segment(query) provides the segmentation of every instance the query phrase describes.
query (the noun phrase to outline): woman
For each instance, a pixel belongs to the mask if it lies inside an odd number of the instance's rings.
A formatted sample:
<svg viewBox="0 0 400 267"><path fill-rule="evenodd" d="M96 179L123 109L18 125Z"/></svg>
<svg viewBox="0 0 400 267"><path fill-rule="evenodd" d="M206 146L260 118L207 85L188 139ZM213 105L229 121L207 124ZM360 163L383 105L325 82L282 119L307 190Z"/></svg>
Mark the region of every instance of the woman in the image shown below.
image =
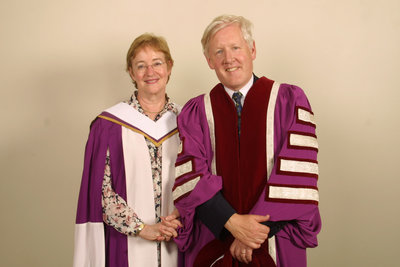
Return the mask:
<svg viewBox="0 0 400 267"><path fill-rule="evenodd" d="M177 234L175 230L181 223L173 218L161 224L162 218L173 211L173 203L171 194L174 181L174 167L179 144L176 122L179 107L170 101L165 92L173 64L173 60L165 39L151 34L143 34L134 40L127 54L127 70L137 90L133 94L129 101L120 103L102 112L92 123L88 141L86 147L83 175L78 204L76 224L74 267L85 266L177 266L177 250L174 242L159 242L168 240Z"/></svg>

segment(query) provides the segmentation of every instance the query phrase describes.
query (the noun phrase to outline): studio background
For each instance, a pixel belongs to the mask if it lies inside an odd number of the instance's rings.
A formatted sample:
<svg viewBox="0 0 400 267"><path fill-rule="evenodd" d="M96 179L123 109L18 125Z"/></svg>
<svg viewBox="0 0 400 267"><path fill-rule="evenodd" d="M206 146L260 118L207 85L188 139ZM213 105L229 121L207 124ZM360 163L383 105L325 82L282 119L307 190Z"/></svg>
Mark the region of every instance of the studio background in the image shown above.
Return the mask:
<svg viewBox="0 0 400 267"><path fill-rule="evenodd" d="M277 81L295 84L304 89L311 103L318 125L320 175L319 179L320 205L323 227L319 237L319 247L308 251L309 266L395 266L398 260L400 234L398 150L400 126L398 100L400 96L399 76L400 64L400 2L396 0L320 0L286 1L270 0L246 1L226 0L144 1L128 0L106 1L49 0L23 1L0 0L0 54L1 122L0 161L1 169L0 202L0 266L72 266L75 212L83 164L83 154L91 120L104 109L129 98L134 88L124 68L125 55L132 40L146 31L165 36L169 44L175 63L167 90L169 96L176 102L182 105L192 97L210 90L218 82L214 72L210 70L202 54L200 40L204 29L213 18L225 13L242 15L253 21L257 52L255 73Z"/></svg>

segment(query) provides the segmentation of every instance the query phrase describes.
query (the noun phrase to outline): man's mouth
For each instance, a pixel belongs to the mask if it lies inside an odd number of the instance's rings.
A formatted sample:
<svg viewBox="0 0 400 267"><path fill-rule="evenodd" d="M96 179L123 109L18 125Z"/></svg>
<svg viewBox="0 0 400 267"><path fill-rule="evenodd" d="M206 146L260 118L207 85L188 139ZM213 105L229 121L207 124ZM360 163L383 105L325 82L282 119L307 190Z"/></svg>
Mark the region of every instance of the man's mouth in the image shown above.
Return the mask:
<svg viewBox="0 0 400 267"><path fill-rule="evenodd" d="M237 70L238 69L240 68L238 67L233 67L231 68L227 68L226 71L228 72L232 72Z"/></svg>

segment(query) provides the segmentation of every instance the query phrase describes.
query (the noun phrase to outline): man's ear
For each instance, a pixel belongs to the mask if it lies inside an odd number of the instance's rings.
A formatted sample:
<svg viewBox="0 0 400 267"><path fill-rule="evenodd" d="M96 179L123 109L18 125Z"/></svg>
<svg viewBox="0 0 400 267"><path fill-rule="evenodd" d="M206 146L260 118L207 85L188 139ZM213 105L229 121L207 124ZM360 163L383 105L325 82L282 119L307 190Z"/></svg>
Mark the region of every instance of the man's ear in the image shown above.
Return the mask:
<svg viewBox="0 0 400 267"><path fill-rule="evenodd" d="M204 54L205 57L210 68L210 69L214 70L215 68L215 66L213 62L210 57Z"/></svg>
<svg viewBox="0 0 400 267"><path fill-rule="evenodd" d="M256 56L256 49L255 42L253 39L253 44L251 50L252 59L255 60Z"/></svg>

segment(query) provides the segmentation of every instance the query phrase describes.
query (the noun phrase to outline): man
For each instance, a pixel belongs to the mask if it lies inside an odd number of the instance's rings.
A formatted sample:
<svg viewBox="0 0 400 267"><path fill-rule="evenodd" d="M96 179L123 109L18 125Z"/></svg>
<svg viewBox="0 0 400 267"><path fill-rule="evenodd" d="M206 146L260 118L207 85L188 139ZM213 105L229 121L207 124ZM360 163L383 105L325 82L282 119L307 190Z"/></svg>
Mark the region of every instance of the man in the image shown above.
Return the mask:
<svg viewBox="0 0 400 267"><path fill-rule="evenodd" d="M318 192L317 183L318 173L317 156L318 146L315 133L315 124L309 103L304 93L299 87L275 82L264 77L258 78L253 73L253 61L256 57L256 49L251 33L251 23L243 17L227 15L215 18L205 30L202 40L204 54L210 68L214 70L221 83L215 86L209 94L198 96L187 103L178 118L178 125L182 147L176 162L176 179L173 191L175 205L179 211L183 225L175 240L184 254L182 266L240 266L245 263L254 266L306 266L306 248L317 246L317 236L321 225L318 207Z"/></svg>

